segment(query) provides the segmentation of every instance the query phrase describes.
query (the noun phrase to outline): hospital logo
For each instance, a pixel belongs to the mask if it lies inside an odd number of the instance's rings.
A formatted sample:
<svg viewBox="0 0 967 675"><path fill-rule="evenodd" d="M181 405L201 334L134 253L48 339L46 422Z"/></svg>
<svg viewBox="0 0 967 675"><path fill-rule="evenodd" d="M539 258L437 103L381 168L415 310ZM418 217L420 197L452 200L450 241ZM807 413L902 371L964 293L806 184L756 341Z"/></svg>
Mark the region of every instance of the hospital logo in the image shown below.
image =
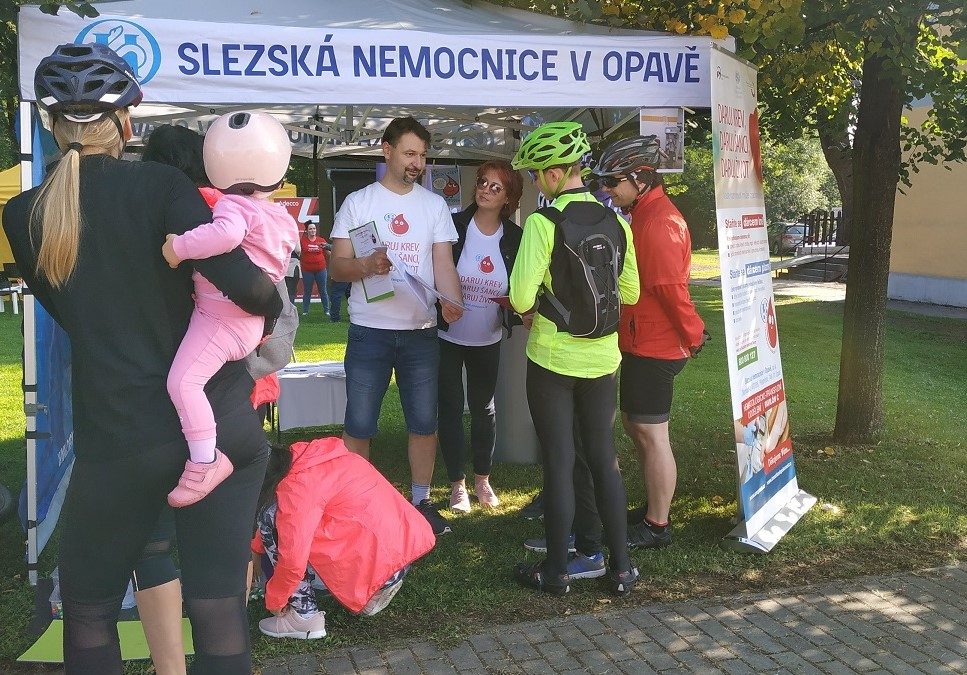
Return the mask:
<svg viewBox="0 0 967 675"><path fill-rule="evenodd" d="M150 32L140 25L130 21L118 19L103 19L90 24L81 31L75 39L75 43L100 43L110 47L129 63L139 82L143 85L152 79L158 72L162 59L160 47L156 39Z"/></svg>

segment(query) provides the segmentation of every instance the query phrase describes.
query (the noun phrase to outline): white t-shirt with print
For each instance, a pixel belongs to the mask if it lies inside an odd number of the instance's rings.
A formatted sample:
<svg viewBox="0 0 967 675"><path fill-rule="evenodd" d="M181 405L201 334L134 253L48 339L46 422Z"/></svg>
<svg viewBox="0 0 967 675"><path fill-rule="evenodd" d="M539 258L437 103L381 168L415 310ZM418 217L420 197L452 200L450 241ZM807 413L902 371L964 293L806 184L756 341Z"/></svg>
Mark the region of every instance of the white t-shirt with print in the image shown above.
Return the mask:
<svg viewBox="0 0 967 675"><path fill-rule="evenodd" d="M499 243L503 234L503 225L492 235L484 235L472 219L467 230L466 238L457 267L466 309L459 320L450 324L448 330L438 332L441 338L453 343L466 346L487 346L500 341L502 337L499 306L488 298L507 295L509 288L509 280L507 270L500 252Z"/></svg>
<svg viewBox="0 0 967 675"><path fill-rule="evenodd" d="M435 285L432 261L432 248L434 243L456 241L457 235L445 199L416 184L406 195L399 195L377 182L347 196L335 217L332 238L349 238L349 230L372 221L389 252L430 285ZM360 282L354 282L348 305L351 323L372 328L407 330L429 328L436 325L436 310L432 303L428 309L406 285L399 270L393 270L392 275L395 293L393 297L367 304Z"/></svg>

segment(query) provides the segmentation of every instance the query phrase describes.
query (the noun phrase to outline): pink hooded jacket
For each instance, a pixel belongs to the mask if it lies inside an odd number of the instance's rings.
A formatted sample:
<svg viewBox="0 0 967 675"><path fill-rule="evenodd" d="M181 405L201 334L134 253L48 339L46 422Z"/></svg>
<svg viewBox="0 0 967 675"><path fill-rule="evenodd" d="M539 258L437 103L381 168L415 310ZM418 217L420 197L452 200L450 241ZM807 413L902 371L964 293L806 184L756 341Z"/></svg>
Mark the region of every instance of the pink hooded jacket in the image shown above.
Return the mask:
<svg viewBox="0 0 967 675"><path fill-rule="evenodd" d="M428 522L367 460L350 452L339 438L329 437L292 444L293 466L276 488L277 505L276 524L279 554L275 570L266 587L265 604L270 611L282 610L304 576L309 562L337 600L356 614L394 573L429 552L435 546L435 537ZM263 553L262 544L257 534L252 543L252 551Z"/></svg>

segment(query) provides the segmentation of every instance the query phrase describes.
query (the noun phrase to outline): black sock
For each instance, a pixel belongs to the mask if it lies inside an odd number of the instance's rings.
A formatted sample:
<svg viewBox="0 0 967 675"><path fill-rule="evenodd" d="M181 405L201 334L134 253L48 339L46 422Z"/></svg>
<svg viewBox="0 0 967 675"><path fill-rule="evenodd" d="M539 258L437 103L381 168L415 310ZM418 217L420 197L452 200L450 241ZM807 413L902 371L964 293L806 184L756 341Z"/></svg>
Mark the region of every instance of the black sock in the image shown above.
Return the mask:
<svg viewBox="0 0 967 675"><path fill-rule="evenodd" d="M662 524L658 524L645 517L644 521L647 527L656 533L663 533L668 527L670 523L667 521Z"/></svg>

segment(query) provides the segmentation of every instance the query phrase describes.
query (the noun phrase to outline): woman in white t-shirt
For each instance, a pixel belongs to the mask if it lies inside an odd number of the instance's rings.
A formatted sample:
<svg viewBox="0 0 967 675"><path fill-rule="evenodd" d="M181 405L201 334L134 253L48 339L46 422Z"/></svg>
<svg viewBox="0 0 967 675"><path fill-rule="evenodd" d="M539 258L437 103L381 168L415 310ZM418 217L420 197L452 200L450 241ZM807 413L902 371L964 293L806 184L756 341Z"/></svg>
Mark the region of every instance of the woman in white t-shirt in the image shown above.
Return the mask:
<svg viewBox="0 0 967 675"><path fill-rule="evenodd" d="M467 372L467 402L471 416L470 444L475 478L475 495L483 508L495 508L500 502L489 482L495 443L495 410L494 401L503 327L509 327L510 313L490 299L508 295L510 276L521 240L521 229L507 217L516 211L522 190L521 176L506 161L489 161L478 168L474 201L466 210L452 216L459 240L452 247L466 309L459 321L448 324L438 315L440 354L438 405L438 433L442 453L452 487L450 510L465 512L471 509L466 485L463 416L464 408L463 367Z"/></svg>

